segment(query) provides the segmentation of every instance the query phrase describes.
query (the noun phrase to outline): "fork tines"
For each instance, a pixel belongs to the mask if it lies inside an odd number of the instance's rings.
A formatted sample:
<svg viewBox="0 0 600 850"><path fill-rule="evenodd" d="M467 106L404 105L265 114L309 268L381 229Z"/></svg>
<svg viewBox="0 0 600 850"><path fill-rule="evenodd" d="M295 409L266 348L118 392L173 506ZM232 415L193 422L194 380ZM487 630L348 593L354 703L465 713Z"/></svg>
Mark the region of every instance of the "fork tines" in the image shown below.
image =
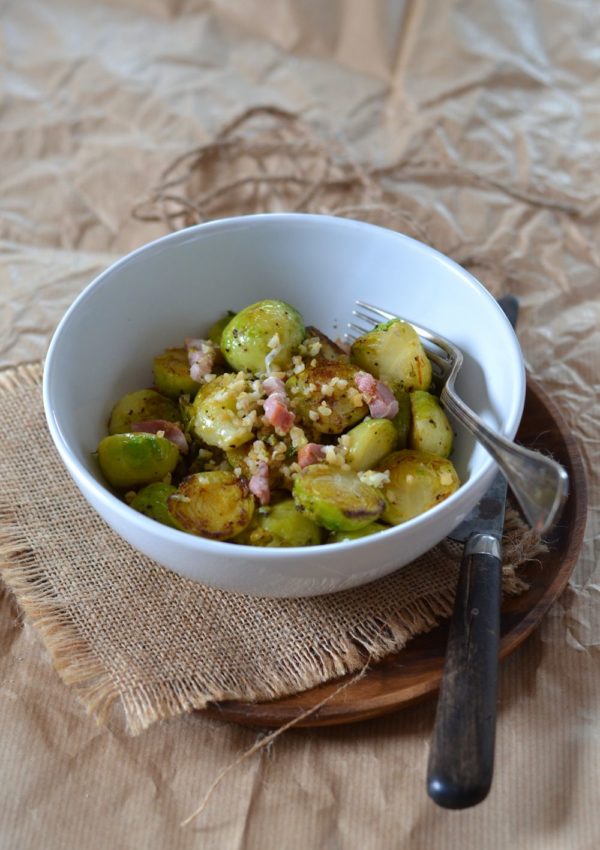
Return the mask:
<svg viewBox="0 0 600 850"><path fill-rule="evenodd" d="M357 337L367 333L383 321L388 321L399 318L411 324L421 339L428 357L431 362L436 377L443 380L448 373L452 366L452 358L449 353L440 343L433 333L395 314L365 302L359 300L355 302L356 307L352 312L353 316L362 322L368 323L367 327L352 321L347 324L348 330L345 335L349 341L353 341Z"/></svg>

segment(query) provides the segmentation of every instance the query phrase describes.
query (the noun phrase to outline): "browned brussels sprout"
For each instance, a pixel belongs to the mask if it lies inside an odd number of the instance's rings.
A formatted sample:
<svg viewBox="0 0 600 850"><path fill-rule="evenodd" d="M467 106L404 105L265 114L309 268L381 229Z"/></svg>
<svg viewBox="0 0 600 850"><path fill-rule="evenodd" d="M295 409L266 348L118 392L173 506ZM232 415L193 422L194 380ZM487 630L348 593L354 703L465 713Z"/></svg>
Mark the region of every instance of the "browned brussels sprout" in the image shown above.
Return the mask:
<svg viewBox="0 0 600 850"><path fill-rule="evenodd" d="M169 511L167 505L167 501L170 495L178 491L174 485L158 482L146 486L137 493L130 503L132 508L161 523L176 528L181 528Z"/></svg>
<svg viewBox="0 0 600 850"><path fill-rule="evenodd" d="M177 422L180 418L178 406L170 399L151 389L142 389L127 394L116 403L112 410L109 422L109 434L127 433L131 431L131 426L136 423L152 420L167 420L171 422Z"/></svg>
<svg viewBox="0 0 600 850"><path fill-rule="evenodd" d="M179 449L170 441L156 434L136 433L115 434L104 438L98 446L98 460L102 473L109 483L117 489L131 489L162 480L175 469L180 457Z"/></svg>
<svg viewBox="0 0 600 850"><path fill-rule="evenodd" d="M373 469L382 459L395 449L398 441L398 434L393 422L387 419L375 419L368 417L345 434L344 442L347 448L346 460L352 470L359 471Z"/></svg>
<svg viewBox="0 0 600 850"><path fill-rule="evenodd" d="M438 398L425 391L415 391L409 394L411 409L411 424L408 442L409 448L433 453L442 457L448 457L452 451L453 439L453 432L447 417L439 402Z"/></svg>
<svg viewBox="0 0 600 850"><path fill-rule="evenodd" d="M176 492L169 497L167 503L169 512L182 529L196 535L218 540L227 540L237 535L247 527L252 519L255 503L245 479L236 477L232 472L218 470L198 473L187 477L180 484Z"/></svg>
<svg viewBox="0 0 600 850"><path fill-rule="evenodd" d="M427 511L451 495L459 487L459 480L453 465L449 460L433 454L414 450L404 449L391 454L379 465L378 469L389 473L390 481L382 488L386 505L382 515L383 520L394 525L404 522Z"/></svg>
<svg viewBox="0 0 600 850"><path fill-rule="evenodd" d="M267 374L274 370L288 369L293 355L304 338L305 330L302 318L298 311L285 302L274 300L263 300L245 308L234 316L223 330L221 338L221 350L226 360L233 369L257 374Z"/></svg>
<svg viewBox="0 0 600 850"><path fill-rule="evenodd" d="M233 373L224 373L202 387L194 399L191 418L192 430L198 438L208 445L225 450L236 448L253 439L254 435L253 428L255 417L251 415L241 416L237 410L237 403L240 393L248 390L248 383L243 375L237 375Z"/></svg>
<svg viewBox="0 0 600 850"><path fill-rule="evenodd" d="M380 517L385 506L381 491L367 484L363 483L355 472L332 467L327 464L315 464L306 468L294 478L293 495L295 501L306 513L313 520L331 531L354 531L370 524Z"/></svg>
<svg viewBox="0 0 600 850"><path fill-rule="evenodd" d="M171 348L165 350L162 354L154 358L153 367L154 383L158 390L168 397L176 399L183 393L193 396L201 385L190 376L190 366L187 352L185 348Z"/></svg>
<svg viewBox="0 0 600 850"><path fill-rule="evenodd" d="M317 545L322 542L323 529L312 520L305 512L299 510L293 500L289 498L257 510L249 527L235 538L235 542L253 546L268 547L300 547Z"/></svg>
<svg viewBox="0 0 600 850"><path fill-rule="evenodd" d="M420 339L411 324L398 319L377 326L372 330L355 340L351 349L351 360L377 378L384 380L394 391L402 389L408 392L417 389L427 390L431 383L432 373L431 364L427 357Z"/></svg>
<svg viewBox="0 0 600 850"><path fill-rule="evenodd" d="M306 368L300 373L289 378L286 387L292 406L309 432L324 434L339 434L363 419L368 412L368 408L353 381L360 370L356 366L335 362L319 361L316 366Z"/></svg>

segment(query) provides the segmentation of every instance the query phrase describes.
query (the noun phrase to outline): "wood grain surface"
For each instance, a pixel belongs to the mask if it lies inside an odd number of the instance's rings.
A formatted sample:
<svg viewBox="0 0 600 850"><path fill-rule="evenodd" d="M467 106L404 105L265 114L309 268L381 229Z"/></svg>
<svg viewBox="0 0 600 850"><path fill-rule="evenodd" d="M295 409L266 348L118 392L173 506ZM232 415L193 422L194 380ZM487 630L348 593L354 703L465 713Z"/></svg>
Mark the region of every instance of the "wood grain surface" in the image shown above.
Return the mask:
<svg viewBox="0 0 600 850"><path fill-rule="evenodd" d="M502 608L500 630L500 659L513 652L534 630L552 604L564 590L577 561L585 529L587 503L586 480L580 451L568 426L554 403L535 381L528 377L525 409L517 440L528 447L550 453L567 468L570 479L570 494L562 516L548 539L549 551L537 561L523 566L519 573L529 584L529 589L519 596L505 599ZM297 722L297 726L308 727L332 725L355 722L385 714L411 704L436 692L441 679L448 629L445 623L430 632L412 639L403 650L374 665L363 677L337 694L315 712ZM295 719L338 689L348 676L295 695L266 703L224 702L208 707L205 712L217 718L245 725L266 728L278 727Z"/></svg>

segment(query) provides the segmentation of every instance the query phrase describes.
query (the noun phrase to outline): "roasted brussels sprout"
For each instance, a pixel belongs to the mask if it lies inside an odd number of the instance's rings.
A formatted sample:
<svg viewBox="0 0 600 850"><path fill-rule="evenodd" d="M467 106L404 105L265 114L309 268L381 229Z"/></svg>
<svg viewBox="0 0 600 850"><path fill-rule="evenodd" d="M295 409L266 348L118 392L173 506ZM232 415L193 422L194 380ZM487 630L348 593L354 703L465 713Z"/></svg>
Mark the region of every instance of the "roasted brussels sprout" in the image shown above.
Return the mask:
<svg viewBox="0 0 600 850"><path fill-rule="evenodd" d="M349 541L372 535L384 530L389 527L378 522L373 522L368 525L358 530L352 531L343 531L330 533L326 543L333 543Z"/></svg>
<svg viewBox="0 0 600 850"><path fill-rule="evenodd" d="M439 402L438 398L425 391L415 391L410 393L411 415L411 424L408 442L409 448L428 452L444 457L448 457L452 451L453 439L453 432L447 417Z"/></svg>
<svg viewBox="0 0 600 850"><path fill-rule="evenodd" d="M192 379L190 373L190 368L187 351L183 348L171 348L165 350L162 354L154 358L153 367L154 383L158 390L166 396L176 399L183 393L194 395L197 391L200 384Z"/></svg>
<svg viewBox="0 0 600 850"><path fill-rule="evenodd" d="M167 505L167 501L170 495L177 492L177 488L169 484L158 482L146 486L137 493L130 503L130 507L163 524L176 528L180 528L178 523L169 511Z"/></svg>
<svg viewBox="0 0 600 850"><path fill-rule="evenodd" d="M196 535L218 540L227 540L237 535L247 527L252 519L255 504L245 479L236 477L232 472L222 471L199 472L186 478L180 484L176 493L169 496L167 503L169 512L182 529Z"/></svg>
<svg viewBox="0 0 600 850"><path fill-rule="evenodd" d="M394 525L404 522L430 509L451 495L459 487L459 479L452 463L446 459L434 454L414 450L404 449L391 454L377 467L381 471L389 471L390 481L384 485L383 494L385 501L385 509L382 515L383 520Z"/></svg>
<svg viewBox="0 0 600 850"><path fill-rule="evenodd" d="M109 483L117 489L132 489L161 480L175 469L180 457L179 449L170 441L160 436L143 433L134 433L116 434L103 438L98 447L98 460L102 473Z"/></svg>
<svg viewBox="0 0 600 850"><path fill-rule="evenodd" d="M362 482L355 472L332 467L327 464L315 464L306 468L295 476L293 487L293 496L295 501L313 520L331 531L355 531L373 522L380 517L385 507L381 491Z"/></svg>
<svg viewBox="0 0 600 850"><path fill-rule="evenodd" d="M284 302L275 300L263 300L245 308L233 317L222 332L221 349L226 360L233 369L247 371L257 375L285 369L290 365L292 356L304 338L305 330L302 318L297 310Z"/></svg>
<svg viewBox="0 0 600 850"><path fill-rule="evenodd" d="M236 404L239 394L249 388L243 375L224 373L202 387L194 398L191 422L193 431L198 438L208 445L226 450L236 448L253 439L253 426L255 417L238 415Z"/></svg>
<svg viewBox="0 0 600 850"><path fill-rule="evenodd" d="M352 470L362 471L374 468L383 458L396 448L398 438L398 434L393 422L387 419L374 419L367 417L360 423L350 430L345 436L345 444L347 448L346 460Z"/></svg>
<svg viewBox="0 0 600 850"><path fill-rule="evenodd" d="M242 533L235 538L235 542L247 545L265 547L300 547L316 545L322 542L323 530L306 513L298 509L293 499L286 499L269 506L260 508L255 512L252 522Z"/></svg>
<svg viewBox="0 0 600 850"><path fill-rule="evenodd" d="M178 406L170 399L151 389L143 389L127 394L116 403L111 412L109 423L109 435L130 432L133 424L150 420L165 420L176 423L180 418Z"/></svg>
<svg viewBox="0 0 600 850"><path fill-rule="evenodd" d="M320 361L316 366L306 368L301 373L290 376L285 386L291 400L291 405L309 432L325 434L340 434L366 416L368 408L354 382L355 375L360 371L355 365L334 362Z"/></svg>
<svg viewBox="0 0 600 850"><path fill-rule="evenodd" d="M395 319L387 323L376 326L373 330L355 340L351 349L351 360L377 378L381 378L393 391L400 390L411 391L416 389L427 390L431 383L432 373L431 364L426 355L419 337L411 325L399 319Z"/></svg>

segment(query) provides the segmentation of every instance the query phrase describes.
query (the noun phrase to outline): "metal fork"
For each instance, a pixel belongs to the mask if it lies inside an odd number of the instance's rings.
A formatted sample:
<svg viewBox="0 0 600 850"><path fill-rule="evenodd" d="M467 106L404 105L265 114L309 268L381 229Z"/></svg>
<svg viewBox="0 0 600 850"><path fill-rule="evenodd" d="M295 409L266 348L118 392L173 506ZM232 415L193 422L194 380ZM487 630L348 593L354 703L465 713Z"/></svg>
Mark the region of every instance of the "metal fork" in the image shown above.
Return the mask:
<svg viewBox="0 0 600 850"><path fill-rule="evenodd" d="M420 337L432 366L436 380L441 388L440 399L446 408L487 450L494 459L505 476L530 526L541 534L549 529L561 511L568 494L568 477L564 468L551 458L523 447L505 438L493 430L462 401L455 389L455 381L463 362L463 356L460 350L446 338L412 322L406 322L412 326ZM357 301L352 315L369 326L365 327L353 322L348 324L349 331L346 335L350 340L369 331L377 324L397 318L408 321L399 316L362 301Z"/></svg>

